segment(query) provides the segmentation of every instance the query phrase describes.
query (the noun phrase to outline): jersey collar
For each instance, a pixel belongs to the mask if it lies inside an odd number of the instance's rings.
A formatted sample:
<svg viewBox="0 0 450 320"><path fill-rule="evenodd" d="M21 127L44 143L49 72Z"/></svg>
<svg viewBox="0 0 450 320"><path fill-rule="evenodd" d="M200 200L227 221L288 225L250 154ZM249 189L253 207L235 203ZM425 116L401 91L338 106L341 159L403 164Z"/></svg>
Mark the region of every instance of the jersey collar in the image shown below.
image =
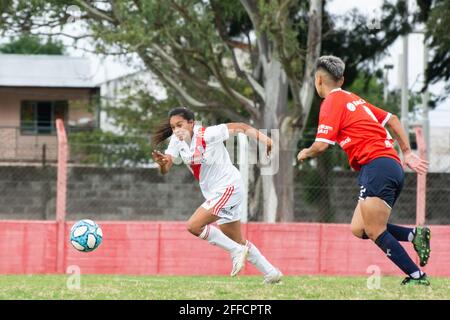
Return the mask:
<svg viewBox="0 0 450 320"><path fill-rule="evenodd" d="M342 89L340 88L336 88L332 90L331 90L329 94L340 91L342 91Z"/></svg>

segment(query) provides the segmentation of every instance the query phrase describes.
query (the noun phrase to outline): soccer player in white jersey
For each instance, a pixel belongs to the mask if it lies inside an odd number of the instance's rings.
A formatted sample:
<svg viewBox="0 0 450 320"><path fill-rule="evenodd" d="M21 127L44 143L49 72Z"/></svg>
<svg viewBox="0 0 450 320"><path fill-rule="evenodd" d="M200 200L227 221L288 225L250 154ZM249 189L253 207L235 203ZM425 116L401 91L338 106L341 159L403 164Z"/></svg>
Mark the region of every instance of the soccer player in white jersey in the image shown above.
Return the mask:
<svg viewBox="0 0 450 320"><path fill-rule="evenodd" d="M196 210L187 222L187 228L189 232L198 237L229 252L232 260L232 267L231 276L235 276L244 268L246 259L253 264L264 276L264 284L279 283L283 274L265 258L254 244L243 238L241 231L241 205L244 197L242 181L240 172L232 163L224 142L232 135L240 132L265 144L269 153L272 146L272 140L261 132L244 123L230 123L207 127L203 127L195 124L194 113L186 108L182 107L173 109L169 113L169 119L157 129L152 140L155 147L170 137L169 145L164 154L155 150L152 154L154 160L159 164L161 173L166 174L172 166L175 158L180 157L188 167L199 182L202 193L206 201ZM211 224L216 222L219 229Z"/></svg>

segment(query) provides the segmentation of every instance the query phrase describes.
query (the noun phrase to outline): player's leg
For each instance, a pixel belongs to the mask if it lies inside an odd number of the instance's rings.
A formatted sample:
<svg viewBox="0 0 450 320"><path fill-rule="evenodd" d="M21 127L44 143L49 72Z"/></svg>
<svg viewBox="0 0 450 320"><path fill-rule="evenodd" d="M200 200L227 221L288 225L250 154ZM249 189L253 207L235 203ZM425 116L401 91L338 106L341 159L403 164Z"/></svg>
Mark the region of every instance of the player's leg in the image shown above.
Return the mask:
<svg viewBox="0 0 450 320"><path fill-rule="evenodd" d="M387 225L387 229L398 241L407 242L411 242L420 259L420 266L425 266L428 262L430 256L431 250L430 246L431 232L429 228L420 226L413 228L405 227L388 223Z"/></svg>
<svg viewBox="0 0 450 320"><path fill-rule="evenodd" d="M368 237L382 250L386 253L387 257L399 267L409 277L404 280L409 283L412 280L423 281L423 284L429 284L429 283L424 274L408 255L406 251L387 229L387 222L390 216L391 210L382 199L375 197L368 197L359 202L361 213L364 223L364 229Z"/></svg>
<svg viewBox="0 0 450 320"><path fill-rule="evenodd" d="M199 207L192 215L187 222L186 226L188 231L192 234L196 236L200 236L205 230L205 226L215 222L220 218L210 213L211 210L208 210L202 207Z"/></svg>
<svg viewBox="0 0 450 320"><path fill-rule="evenodd" d="M210 244L215 245L229 252L233 256L238 256L242 255L246 256L247 249L242 245L236 242L225 235L222 231L211 224L219 219L219 217L212 214L212 209L206 209L201 206L195 212L190 218L187 223L187 228L189 232L198 237L209 242ZM236 271L239 272L240 270Z"/></svg>
<svg viewBox="0 0 450 320"><path fill-rule="evenodd" d="M351 223L351 231L353 235L361 239L369 239L366 234L364 230L364 221L362 217L360 206L359 202L354 211Z"/></svg>
<svg viewBox="0 0 450 320"><path fill-rule="evenodd" d="M423 257L422 262L426 257L427 248L429 253L429 244L430 232L429 228L425 227L410 228L392 224L388 223L387 226L387 231L391 233L398 241L413 242L417 252L423 251L422 255ZM359 202L353 214L351 225L351 232L357 237L361 239L369 239L364 229L364 222L362 217ZM424 248L423 250L419 249Z"/></svg>
<svg viewBox="0 0 450 320"><path fill-rule="evenodd" d="M241 244L246 245L248 249L248 253L247 260L255 266L265 277L264 282L268 284L277 283L281 281L282 273L276 268L264 257L256 246L248 240L245 240L242 235L241 228L241 224L240 220L231 222L219 224L219 226L223 233L235 241Z"/></svg>
<svg viewBox="0 0 450 320"><path fill-rule="evenodd" d="M223 223L218 225L222 232L232 239L236 242L242 244L242 245L246 245L246 241L242 235L241 228L241 224L240 220L239 220L227 223Z"/></svg>
<svg viewBox="0 0 450 320"><path fill-rule="evenodd" d="M377 197L382 200L385 206L392 209L403 188L404 180L404 172L400 164L395 160L388 158L378 158L363 167L358 178L361 189L359 200L365 199L367 196L372 197ZM415 250L420 258L420 265L424 267L427 263L431 252L430 245L431 232L429 228L423 227L410 228L387 223L386 229L396 240L406 242L412 242ZM361 233L359 228L361 228L359 211L355 209L355 214L352 223L352 228L359 237ZM365 231L360 238L364 239L368 238Z"/></svg>

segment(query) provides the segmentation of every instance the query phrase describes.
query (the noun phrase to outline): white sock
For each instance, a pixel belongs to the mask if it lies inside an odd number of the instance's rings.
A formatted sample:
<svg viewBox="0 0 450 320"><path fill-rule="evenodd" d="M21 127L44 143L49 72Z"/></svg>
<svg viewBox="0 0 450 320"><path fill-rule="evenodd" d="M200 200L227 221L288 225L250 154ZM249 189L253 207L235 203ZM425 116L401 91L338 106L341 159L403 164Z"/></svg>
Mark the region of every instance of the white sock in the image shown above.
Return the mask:
<svg viewBox="0 0 450 320"><path fill-rule="evenodd" d="M420 271L417 271L411 274L410 275L411 278L418 279L423 275L423 272L419 270Z"/></svg>
<svg viewBox="0 0 450 320"><path fill-rule="evenodd" d="M247 243L246 246L249 247L249 253L247 258L259 271L265 275L266 275L275 270L275 268L261 253L256 246L249 241L247 239Z"/></svg>
<svg viewBox="0 0 450 320"><path fill-rule="evenodd" d="M219 229L213 226L209 225L204 227L202 233L198 237L204 240L207 240L210 244L215 245L231 253L239 250L242 246L238 243L228 237Z"/></svg>
<svg viewBox="0 0 450 320"><path fill-rule="evenodd" d="M413 231L408 234L408 241L411 242L413 241L416 231L416 228L414 228Z"/></svg>

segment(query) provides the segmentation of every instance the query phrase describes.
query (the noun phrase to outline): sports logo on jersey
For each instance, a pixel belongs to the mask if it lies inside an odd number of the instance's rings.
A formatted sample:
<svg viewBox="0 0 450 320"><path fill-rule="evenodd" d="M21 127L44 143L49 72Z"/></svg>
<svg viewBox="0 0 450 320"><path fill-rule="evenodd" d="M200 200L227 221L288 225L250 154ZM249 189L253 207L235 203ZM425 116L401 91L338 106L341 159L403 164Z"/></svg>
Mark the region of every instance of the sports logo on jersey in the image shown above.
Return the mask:
<svg viewBox="0 0 450 320"><path fill-rule="evenodd" d="M318 128L318 132L317 132L318 134L322 133L323 134L328 134L330 130L331 132L333 129L333 127L323 124L320 124Z"/></svg>
<svg viewBox="0 0 450 320"><path fill-rule="evenodd" d="M346 139L345 139L339 143L342 148L348 143L352 141L350 137L346 137Z"/></svg>
<svg viewBox="0 0 450 320"><path fill-rule="evenodd" d="M366 103L367 102L363 99L359 99L359 100L352 101L352 104L355 106L361 105Z"/></svg>
<svg viewBox="0 0 450 320"><path fill-rule="evenodd" d="M220 210L221 215L223 216L223 215L227 216L231 216L234 214L230 211L231 209L230 207L230 210L223 208Z"/></svg>
<svg viewBox="0 0 450 320"><path fill-rule="evenodd" d="M347 109L352 112L354 112L356 110L356 106L352 103L351 102L347 103Z"/></svg>

